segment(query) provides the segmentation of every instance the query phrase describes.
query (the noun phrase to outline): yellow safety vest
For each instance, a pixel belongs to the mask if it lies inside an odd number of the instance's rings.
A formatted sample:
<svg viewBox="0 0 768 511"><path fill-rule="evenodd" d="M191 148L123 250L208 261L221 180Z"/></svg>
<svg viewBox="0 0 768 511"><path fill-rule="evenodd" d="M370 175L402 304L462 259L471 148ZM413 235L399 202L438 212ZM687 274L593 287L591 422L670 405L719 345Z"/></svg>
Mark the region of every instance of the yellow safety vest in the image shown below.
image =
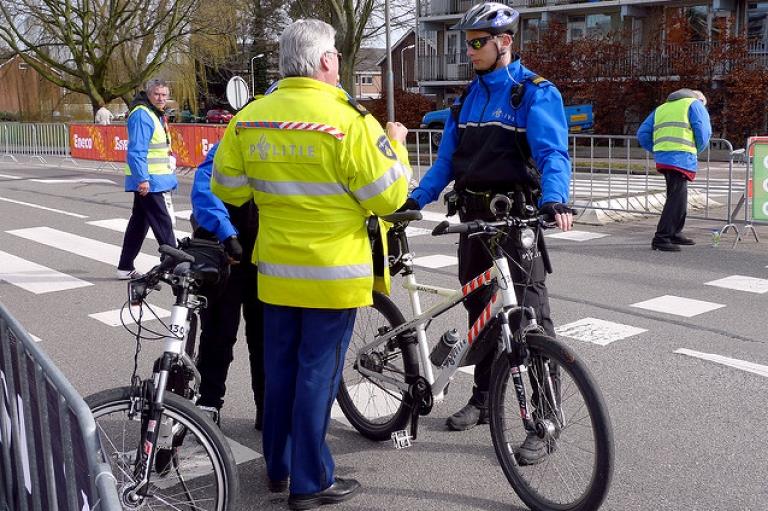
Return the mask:
<svg viewBox="0 0 768 511"><path fill-rule="evenodd" d="M267 303L294 307L344 309L371 305L374 280L371 246L365 222L372 214L381 216L392 213L405 202L411 172L406 148L389 140L376 120L350 101L343 90L310 78L291 77L281 80L276 91L245 106L229 124L215 154L211 190L225 202L238 206L252 197L259 208L260 224L253 260L258 266L259 299ZM388 275L385 271L384 290L388 290Z"/></svg>
<svg viewBox="0 0 768 511"><path fill-rule="evenodd" d="M170 166L170 134L166 132L165 128L156 114L144 105L138 105L130 112L129 116L139 109L144 110L154 122L154 131L148 147L147 160L148 173L156 175L169 174L173 172ZM125 175L131 176L130 168L126 163L125 168Z"/></svg>
<svg viewBox="0 0 768 511"><path fill-rule="evenodd" d="M667 102L657 108L654 115L653 152L666 151L677 151L698 154L694 134L689 121L688 113L691 105L697 99L693 98L682 98L673 101Z"/></svg>

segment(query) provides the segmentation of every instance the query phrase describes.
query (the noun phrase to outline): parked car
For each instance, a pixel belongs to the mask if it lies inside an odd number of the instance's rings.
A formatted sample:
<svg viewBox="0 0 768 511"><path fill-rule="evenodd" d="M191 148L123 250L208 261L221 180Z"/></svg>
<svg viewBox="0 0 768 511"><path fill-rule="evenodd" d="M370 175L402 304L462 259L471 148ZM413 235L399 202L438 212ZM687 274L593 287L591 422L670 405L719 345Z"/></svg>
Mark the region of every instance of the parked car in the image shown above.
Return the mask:
<svg viewBox="0 0 768 511"><path fill-rule="evenodd" d="M232 118L233 114L226 110L222 109L211 109L206 112L205 121L207 123L212 123L225 124L229 122Z"/></svg>
<svg viewBox="0 0 768 511"><path fill-rule="evenodd" d="M570 133L581 133L592 129L594 124L592 104L583 104L581 105L573 105L564 107ZM444 127L450 113L450 108L427 112L422 119L420 126L421 129L443 130ZM435 150L438 147L443 133L433 133L431 137L431 141Z"/></svg>

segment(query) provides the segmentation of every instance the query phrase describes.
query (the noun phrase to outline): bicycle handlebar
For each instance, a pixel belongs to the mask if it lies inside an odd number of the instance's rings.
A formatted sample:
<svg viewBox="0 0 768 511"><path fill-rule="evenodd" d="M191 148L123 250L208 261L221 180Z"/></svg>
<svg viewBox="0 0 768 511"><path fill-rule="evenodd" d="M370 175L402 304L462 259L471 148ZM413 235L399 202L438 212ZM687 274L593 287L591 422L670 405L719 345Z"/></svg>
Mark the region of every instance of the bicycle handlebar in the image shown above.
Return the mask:
<svg viewBox="0 0 768 511"><path fill-rule="evenodd" d="M451 224L446 220L437 225L432 232L433 236L448 234L472 234L484 232L489 233L493 233L502 227L516 227L520 228L524 227L537 225L545 229L553 227L555 224L545 217L547 215L541 215L525 219L524 218L510 217L497 221L489 221L477 220L455 224Z"/></svg>

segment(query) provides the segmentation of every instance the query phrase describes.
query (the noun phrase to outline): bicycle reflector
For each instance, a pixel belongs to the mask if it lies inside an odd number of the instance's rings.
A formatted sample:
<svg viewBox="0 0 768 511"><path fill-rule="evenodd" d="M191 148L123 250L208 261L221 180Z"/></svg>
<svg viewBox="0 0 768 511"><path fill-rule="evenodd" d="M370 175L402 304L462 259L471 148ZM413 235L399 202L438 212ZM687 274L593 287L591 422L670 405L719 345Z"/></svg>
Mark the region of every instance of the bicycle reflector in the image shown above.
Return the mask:
<svg viewBox="0 0 768 511"><path fill-rule="evenodd" d="M520 244L524 249L528 250L532 248L535 242L535 237L536 239L535 232L530 228L524 228L519 231L520 240Z"/></svg>
<svg viewBox="0 0 768 511"><path fill-rule="evenodd" d="M146 295L147 291L147 284L141 279L137 279L139 280L130 281L128 285L129 291L129 297L130 305L134 306L142 303L143 299Z"/></svg>

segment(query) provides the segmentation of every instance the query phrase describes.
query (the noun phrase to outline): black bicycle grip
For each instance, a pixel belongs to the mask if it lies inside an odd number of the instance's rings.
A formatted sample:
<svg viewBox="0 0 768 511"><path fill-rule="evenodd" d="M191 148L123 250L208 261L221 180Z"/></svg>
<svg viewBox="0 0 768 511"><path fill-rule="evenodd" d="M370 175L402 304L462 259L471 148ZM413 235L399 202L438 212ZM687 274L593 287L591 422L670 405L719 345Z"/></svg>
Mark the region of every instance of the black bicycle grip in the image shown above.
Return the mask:
<svg viewBox="0 0 768 511"><path fill-rule="evenodd" d="M195 257L179 249L172 247L168 245L162 245L158 248L160 253L171 257L176 263L183 262L189 262L191 263L195 261Z"/></svg>
<svg viewBox="0 0 768 511"><path fill-rule="evenodd" d="M452 224L446 220L436 226L432 231L432 235L435 236L446 234L461 234L469 232L471 230L478 230L478 223L475 222Z"/></svg>

